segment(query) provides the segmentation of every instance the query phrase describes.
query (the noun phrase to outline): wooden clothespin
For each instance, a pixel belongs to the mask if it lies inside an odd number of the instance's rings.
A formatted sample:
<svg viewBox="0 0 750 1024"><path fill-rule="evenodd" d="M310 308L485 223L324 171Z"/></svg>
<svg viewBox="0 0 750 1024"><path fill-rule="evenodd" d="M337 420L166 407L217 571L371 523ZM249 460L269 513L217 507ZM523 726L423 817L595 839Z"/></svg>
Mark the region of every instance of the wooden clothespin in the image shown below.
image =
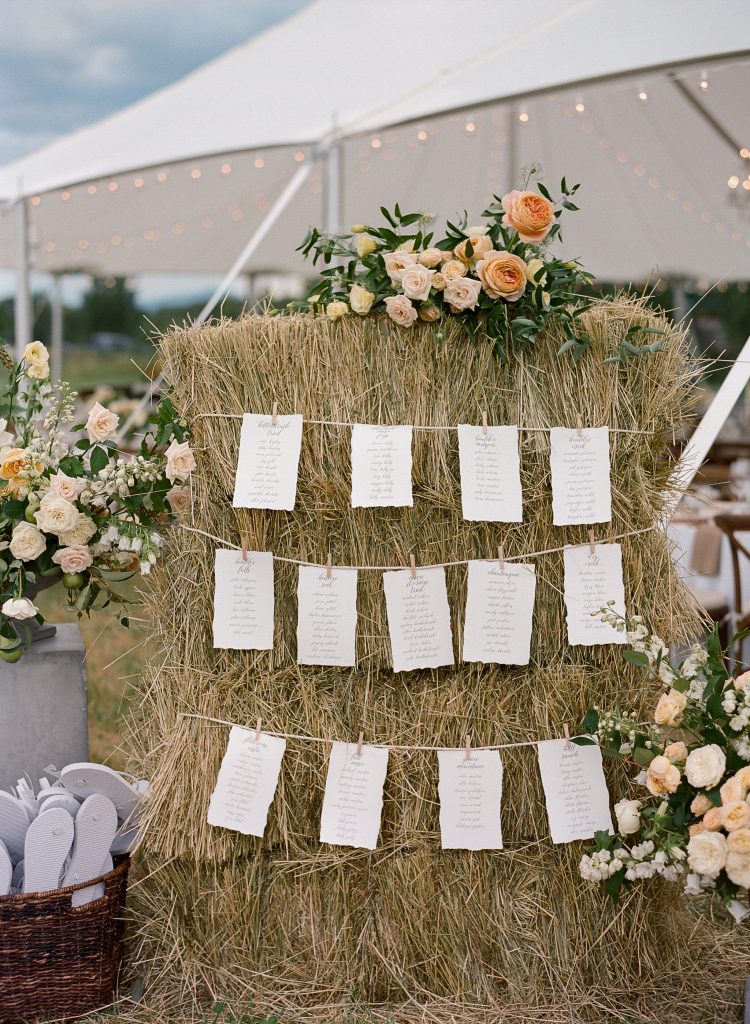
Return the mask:
<svg viewBox="0 0 750 1024"><path fill-rule="evenodd" d="M487 435L488 431L488 419L486 410L482 412L482 426L483 434Z"/></svg>
<svg viewBox="0 0 750 1024"><path fill-rule="evenodd" d="M272 426L276 426L277 422L278 410L278 402L274 401L272 408Z"/></svg>
<svg viewBox="0 0 750 1024"><path fill-rule="evenodd" d="M411 578L415 580L417 575L416 568L415 556L412 552L410 555L410 562Z"/></svg>
<svg viewBox="0 0 750 1024"><path fill-rule="evenodd" d="M505 565L504 546L499 544L497 551L498 555L499 568L501 573L503 573Z"/></svg>
<svg viewBox="0 0 750 1024"><path fill-rule="evenodd" d="M471 758L471 734L467 734L465 738L465 760L470 762Z"/></svg>
<svg viewBox="0 0 750 1024"><path fill-rule="evenodd" d="M326 569L326 575L329 579L332 575L332 555L329 549L327 556Z"/></svg>
<svg viewBox="0 0 750 1024"><path fill-rule="evenodd" d="M573 745L572 745L570 737L569 727L568 723L563 723L563 731L565 739L565 749L571 749Z"/></svg>
<svg viewBox="0 0 750 1024"><path fill-rule="evenodd" d="M581 435L583 431L583 427L582 414L579 412L577 412L576 417L576 431L578 436L582 436Z"/></svg>
<svg viewBox="0 0 750 1024"><path fill-rule="evenodd" d="M360 731L358 736L357 747L357 757L362 757L363 735L363 731Z"/></svg>
<svg viewBox="0 0 750 1024"><path fill-rule="evenodd" d="M596 549L595 534L593 529L588 530L588 538L590 550L590 554L593 555L596 553Z"/></svg>
<svg viewBox="0 0 750 1024"><path fill-rule="evenodd" d="M262 720L260 716L259 716L256 723L255 740L256 742L260 741Z"/></svg>
<svg viewBox="0 0 750 1024"><path fill-rule="evenodd" d="M248 556L247 553L247 541L244 535L241 539L241 547L242 557L243 561L247 561Z"/></svg>

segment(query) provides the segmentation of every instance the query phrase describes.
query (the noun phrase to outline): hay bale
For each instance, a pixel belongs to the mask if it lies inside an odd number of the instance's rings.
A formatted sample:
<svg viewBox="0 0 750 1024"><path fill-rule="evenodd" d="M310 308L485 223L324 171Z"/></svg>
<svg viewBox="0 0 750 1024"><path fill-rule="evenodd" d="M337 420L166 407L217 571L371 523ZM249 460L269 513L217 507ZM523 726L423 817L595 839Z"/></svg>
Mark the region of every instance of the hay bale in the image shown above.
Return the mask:
<svg viewBox="0 0 750 1024"><path fill-rule="evenodd" d="M296 567L276 563L276 640L273 652L214 651L211 639L213 541L175 527L155 582L152 605L154 639L162 651L145 672L133 744L133 770L154 780L146 843L152 875L144 885L138 961L152 966L147 1005L180 1021L217 997L314 1024L335 1019L512 1021L610 1021L617 1007L644 1021L695 1020L664 991L664 973L693 991L692 1007L716 1006L717 981L707 983L687 942L688 914L669 886L629 895L617 911L577 876L580 845L551 846L533 748L505 752L504 852L440 851L435 757L424 752L392 752L386 786L381 841L375 852L320 846L317 840L327 757L326 746L290 741L264 839L250 838L206 825L206 809L228 734L224 727L179 716L185 711L250 724L260 715L266 729L343 739L363 730L375 743L460 745L469 730L477 746L560 734L563 721L577 722L591 701L649 708L654 694L614 647L570 648L566 640L560 554L540 556L531 665L521 668L473 665L401 675L392 674L380 573L360 574L358 669L312 668L295 665ZM486 347L470 343L455 322L403 331L382 318L256 317L170 332L160 344L177 406L191 423L199 465L190 525L226 540L289 557L352 564L404 564L412 550L420 564L486 556L503 543L507 556L586 541L586 527L552 527L548 433L521 433L523 524L463 522L455 431L414 433L414 509L351 509L349 429L309 425L304 430L296 511L290 513L231 509L240 420L204 415L278 409L314 419L435 425L478 421L484 408L492 421L536 427L573 423L579 409L587 423L644 432L612 434L613 522L596 530L602 538L653 525L661 512L670 469L667 442L683 421L694 370L683 334L671 326L664 352L622 365L602 363L633 323L658 327L666 322L638 301L624 298L597 304L584 318L595 349L577 363L558 357L554 333L501 366ZM654 532L622 541L627 605L669 639L685 638L697 624L662 535ZM455 633L463 618L466 568L446 571ZM706 929L695 924L696 948L706 950ZM616 794L624 781L615 771L609 780Z"/></svg>

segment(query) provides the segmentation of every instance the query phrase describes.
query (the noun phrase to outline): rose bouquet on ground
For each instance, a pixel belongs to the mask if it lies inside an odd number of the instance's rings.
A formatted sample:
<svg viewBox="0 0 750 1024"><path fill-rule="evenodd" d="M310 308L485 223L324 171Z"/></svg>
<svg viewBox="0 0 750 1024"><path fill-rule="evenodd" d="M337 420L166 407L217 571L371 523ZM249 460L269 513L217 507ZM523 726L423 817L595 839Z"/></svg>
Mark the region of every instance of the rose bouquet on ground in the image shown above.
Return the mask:
<svg viewBox="0 0 750 1024"><path fill-rule="evenodd" d="M750 914L747 898L750 882L750 671L731 677L715 629L705 648L697 643L681 661L670 661L665 643L637 617L626 620L607 607L599 613L603 621L626 633L631 649L623 653L626 660L651 672L665 687L654 709L654 722L642 723L629 711L590 709L584 721L585 732L597 735L604 755L639 767L635 783L643 791L614 805L618 834L596 833L596 846L583 856L580 867L584 879L600 883L615 900L623 889L658 875L672 881L681 881L689 895L717 894L737 921ZM580 737L578 743L592 742Z"/></svg>
<svg viewBox="0 0 750 1024"><path fill-rule="evenodd" d="M27 346L22 360L17 364L0 345L0 360L8 374L8 385L0 395L4 416L0 421L0 660L18 661L31 632L24 625L43 621L33 599L38 591L59 581L68 589L70 602L81 615L95 607L118 606L122 624L129 624L122 608L129 602L112 587L137 573L147 574L157 559L162 543L161 528L170 513L183 511L189 502L188 480L195 464L184 426L167 398L161 404L152 430L144 436L137 454L125 455L117 447L118 416L97 403L89 410L87 421L73 426L77 396L65 382L50 383L47 348L38 341Z"/></svg>

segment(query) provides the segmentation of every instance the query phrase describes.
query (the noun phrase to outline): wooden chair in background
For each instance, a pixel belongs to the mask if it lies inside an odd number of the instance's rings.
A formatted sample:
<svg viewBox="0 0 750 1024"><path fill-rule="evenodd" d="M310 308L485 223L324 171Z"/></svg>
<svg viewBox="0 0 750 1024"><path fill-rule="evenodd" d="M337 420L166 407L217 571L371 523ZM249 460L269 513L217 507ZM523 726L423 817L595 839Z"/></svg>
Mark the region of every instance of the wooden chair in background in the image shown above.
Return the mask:
<svg viewBox="0 0 750 1024"><path fill-rule="evenodd" d="M750 628L750 606L743 597L742 574L741 559L747 559L750 563L750 541L740 539L737 535L741 533L750 533L750 514L724 514L716 516L714 522L728 538L732 562L734 603L734 620L732 634L743 629ZM734 646L731 656L736 664L741 662L742 654L742 643L738 642Z"/></svg>

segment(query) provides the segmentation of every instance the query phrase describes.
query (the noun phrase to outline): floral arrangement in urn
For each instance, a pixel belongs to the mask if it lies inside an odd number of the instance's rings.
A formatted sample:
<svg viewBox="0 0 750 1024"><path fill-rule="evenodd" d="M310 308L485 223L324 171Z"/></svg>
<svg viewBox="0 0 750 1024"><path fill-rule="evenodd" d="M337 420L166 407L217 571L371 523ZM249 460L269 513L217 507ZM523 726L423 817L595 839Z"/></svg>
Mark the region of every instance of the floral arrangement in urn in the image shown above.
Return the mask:
<svg viewBox="0 0 750 1024"><path fill-rule="evenodd" d="M329 235L312 228L300 248L305 256L328 265L305 302L290 303L289 309L323 309L331 320L383 312L404 329L419 321L436 323L446 316L458 318L472 339L487 338L502 359L509 345L529 345L552 320L561 326L564 338L560 352L571 350L578 357L592 342L579 327L576 320L589 305L577 303L579 286L592 280L578 262L553 255L548 246L559 235L562 210L577 211L572 199L580 186L569 187L564 178L561 182L558 202L540 180L531 188L532 168L522 189L495 198L483 213L484 223L469 226L466 215L448 224L445 236L436 240L430 226L434 218L420 213L403 214L398 204L393 211L380 207L386 223L380 226L355 225L348 234ZM633 354L653 347L630 345Z"/></svg>
<svg viewBox="0 0 750 1024"><path fill-rule="evenodd" d="M750 886L750 671L731 677L715 630L705 648L697 644L679 664L669 660L665 642L648 630L639 617L626 620L607 607L599 612L601 619L625 633L632 649L624 652L626 660L651 672L665 687L654 709L654 722L639 723L632 712L591 708L584 720L584 730L597 736L604 755L639 767L635 782L644 792L616 803L617 834L596 833L596 846L581 859L582 878L600 883L616 901L622 889L658 875L671 881L682 881L688 895L717 894L738 922L749 914L748 893ZM593 742L584 738L575 739L578 744Z"/></svg>
<svg viewBox="0 0 750 1024"><path fill-rule="evenodd" d="M191 499L187 483L196 464L184 428L168 398L161 402L154 427L143 439L136 455L121 454L115 439L119 423L118 416L97 403L88 411L87 422L73 425L77 396L65 382L50 382L48 353L41 341L27 344L22 361L15 363L4 347L0 346L0 361L8 374L8 384L0 394L4 416L0 421L0 660L18 661L31 634L30 625L44 622L33 600L38 591L59 582L68 589L70 602L81 615L94 607L119 606L121 623L129 625L122 607L129 602L112 587L139 572L146 575L157 560L162 543L161 529L169 514L184 511Z"/></svg>

